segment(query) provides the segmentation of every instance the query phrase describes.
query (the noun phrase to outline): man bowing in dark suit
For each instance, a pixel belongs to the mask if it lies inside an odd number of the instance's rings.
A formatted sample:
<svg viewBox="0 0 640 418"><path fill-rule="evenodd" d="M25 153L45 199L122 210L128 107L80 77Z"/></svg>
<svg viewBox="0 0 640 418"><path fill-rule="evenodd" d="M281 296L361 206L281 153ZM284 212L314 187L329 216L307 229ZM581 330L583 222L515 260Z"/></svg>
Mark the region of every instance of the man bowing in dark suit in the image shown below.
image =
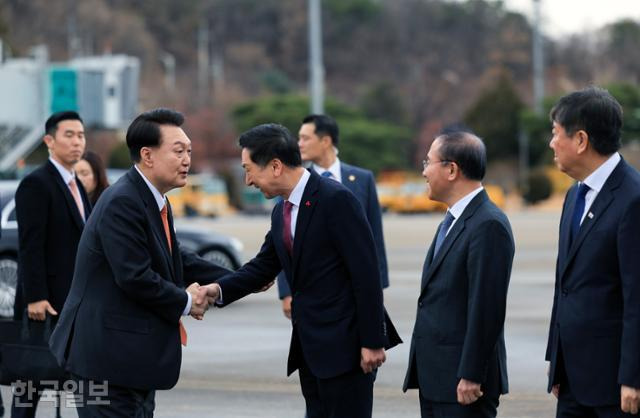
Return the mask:
<svg viewBox="0 0 640 418"><path fill-rule="evenodd" d="M109 416L149 417L153 415L155 390L172 388L178 380L181 361L181 344L186 345L186 334L180 318L189 314L200 319L207 307L194 302L200 283L209 283L229 272L182 250L175 236L170 206L165 196L168 191L186 184L191 158L191 142L182 129L183 117L180 113L166 109L156 109L139 115L128 128L126 139L134 166L119 180L102 194L86 226L79 245L75 272L70 292L50 342L54 357L76 377L80 399L78 411L80 417ZM106 395L97 401L91 387L107 384Z"/></svg>
<svg viewBox="0 0 640 418"><path fill-rule="evenodd" d="M552 110L553 136L550 143L559 169L578 181L568 192L564 204L560 224L555 290L546 358L550 362L549 388L558 398L557 417L620 417L638 413L640 398L640 173L626 163L617 152L621 144L622 110L619 104L606 90L591 87L562 97Z"/></svg>
<svg viewBox="0 0 640 418"><path fill-rule="evenodd" d="M363 207L374 237L381 282L383 289L389 286L387 263L382 225L381 212L376 189L375 180L372 172L343 162L338 157L339 129L335 120L327 115L310 114L303 119L299 132L298 142L302 159L311 163L311 168L320 175L342 183L354 194ZM292 296L284 273L280 273L277 280L279 294L285 316L290 317Z"/></svg>
<svg viewBox="0 0 640 418"><path fill-rule="evenodd" d="M62 309L71 285L79 240L91 208L86 194L81 182L77 180L73 167L83 154L86 144L83 123L79 115L71 110L52 114L46 121L44 140L49 152L49 159L45 164L35 170L21 181L15 196L19 246L18 257L18 279L14 309L14 316L17 321L22 318L25 309L30 320L43 321L48 314L55 318ZM29 393L29 385L24 395L15 394L12 407L12 417L34 417L42 389L38 382L34 382L36 393Z"/></svg>
<svg viewBox="0 0 640 418"><path fill-rule="evenodd" d="M505 342L503 334L507 294L514 252L514 243L508 219L489 199L481 184L486 168L485 146L479 138L469 132L450 132L437 137L431 146L424 163L423 175L428 181L430 199L445 203L449 208L430 247L425 261L407 372L403 389L418 388L422 417L496 417L500 395L508 391Z"/></svg>
<svg viewBox="0 0 640 418"><path fill-rule="evenodd" d="M308 418L357 418L371 417L374 377L372 371L385 362L385 348L398 343L399 339L384 311L375 244L364 210L352 193L338 182L324 178L302 167L298 145L287 129L279 125L269 124L258 126L242 134L239 140L246 184L256 186L268 199L279 195L284 199L274 207L271 218L271 227L258 254L234 274L208 287L211 298L221 297L217 304L227 305L268 284L279 271L284 270L294 296L291 315L293 328L288 363L288 374L298 370Z"/></svg>

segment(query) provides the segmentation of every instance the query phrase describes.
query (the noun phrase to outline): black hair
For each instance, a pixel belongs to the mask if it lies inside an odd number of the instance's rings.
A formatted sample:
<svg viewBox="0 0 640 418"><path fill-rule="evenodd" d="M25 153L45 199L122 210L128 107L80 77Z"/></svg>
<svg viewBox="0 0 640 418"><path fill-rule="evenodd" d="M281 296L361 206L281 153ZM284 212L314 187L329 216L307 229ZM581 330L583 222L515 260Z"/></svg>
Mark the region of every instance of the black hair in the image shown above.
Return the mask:
<svg viewBox="0 0 640 418"><path fill-rule="evenodd" d="M240 147L248 149L251 160L261 167L265 167L270 161L277 158L284 164L290 167L297 167L302 165L300 151L297 142L293 137L287 128L278 124L270 123L256 126L240 135L239 140Z"/></svg>
<svg viewBox="0 0 640 418"><path fill-rule="evenodd" d="M83 123L82 119L77 112L73 111L61 111L53 114L46 120L45 125L45 134L49 135L54 136L60 122L67 120L77 120Z"/></svg>
<svg viewBox="0 0 640 418"><path fill-rule="evenodd" d="M566 95L560 99L550 112L551 121L561 125L569 136L573 135L579 130L584 130L588 135L589 142L598 154L606 156L614 153L621 148L622 107L607 90L593 86Z"/></svg>
<svg viewBox="0 0 640 418"><path fill-rule="evenodd" d="M86 151L82 157L89 165L92 171L96 184L96 186L92 193L90 193L89 198L92 205L95 205L102 192L109 186L108 179L104 163L99 155L92 151Z"/></svg>
<svg viewBox="0 0 640 418"><path fill-rule="evenodd" d="M130 153L131 159L135 162L140 162L140 150L144 147L156 147L160 145L161 139L160 125L171 125L179 127L183 124L184 118L181 113L171 109L161 108L157 108L143 113L136 117L127 130L126 141Z"/></svg>
<svg viewBox="0 0 640 418"><path fill-rule="evenodd" d="M326 135L330 137L333 145L337 147L339 140L339 130L338 126L336 122L332 117L328 115L310 114L303 119L303 124L309 123L313 123L315 127L315 133L320 137Z"/></svg>
<svg viewBox="0 0 640 418"><path fill-rule="evenodd" d="M440 142L439 157L442 161L455 162L459 167L464 176L470 180L482 181L485 175L487 162L485 145L481 139L473 133L466 131L449 131L437 137Z"/></svg>

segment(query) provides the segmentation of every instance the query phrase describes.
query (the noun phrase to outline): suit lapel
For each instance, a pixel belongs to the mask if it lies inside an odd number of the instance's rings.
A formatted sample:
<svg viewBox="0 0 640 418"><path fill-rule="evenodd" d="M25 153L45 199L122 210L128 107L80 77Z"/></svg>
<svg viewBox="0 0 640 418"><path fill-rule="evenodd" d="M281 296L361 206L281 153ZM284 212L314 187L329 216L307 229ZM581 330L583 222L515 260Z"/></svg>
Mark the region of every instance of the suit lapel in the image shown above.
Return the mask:
<svg viewBox="0 0 640 418"><path fill-rule="evenodd" d="M300 256L302 245L305 239L305 234L314 210L317 202L317 198L316 194L318 189L319 176L312 171L304 191L298 211L295 232L293 247L292 268L292 272L295 272Z"/></svg>
<svg viewBox="0 0 640 418"><path fill-rule="evenodd" d="M575 193L577 193L577 186L573 186L571 193L568 193L566 199L568 199L570 203L563 212L560 223L560 233L559 254L561 254L563 259L566 260L570 249L569 234L570 233L572 214L574 209L575 203Z"/></svg>
<svg viewBox="0 0 640 418"><path fill-rule="evenodd" d="M472 216L481 204L485 203L488 199L486 192L483 190L471 200L446 236L438 252L429 265L427 271L423 274L421 296L424 292L429 281L430 281L438 267L457 239L460 234L464 231L466 220ZM433 254L435 239L435 237L429 251L428 257ZM428 261L429 257L425 260Z"/></svg>
<svg viewBox="0 0 640 418"><path fill-rule="evenodd" d="M170 234L172 245L172 252L171 250L172 261L171 270L173 274L174 280L180 287L184 287L181 264L179 245L175 232L172 213L172 209L168 199L166 199L166 203L168 206L168 219Z"/></svg>
<svg viewBox="0 0 640 418"><path fill-rule="evenodd" d="M84 221L81 216L76 203L69 189L69 187L64 181L60 173L54 165L49 161L47 161L47 168L55 180L56 184L64 197L68 207L68 209L77 227L82 231L84 227ZM88 214L86 210L86 204L85 207L85 213Z"/></svg>
<svg viewBox="0 0 640 418"><path fill-rule="evenodd" d="M624 173L623 168L625 164L624 161L620 161L596 197L583 220L576 237L573 241L568 249L568 253L562 268L560 277L562 277L568 266L587 236L593 228L604 216L605 211L614 199L614 192L619 186L624 177ZM568 224L564 223L565 236L568 233ZM573 213L573 204L571 204L571 213ZM565 221L570 223L570 220Z"/></svg>
<svg viewBox="0 0 640 418"><path fill-rule="evenodd" d="M151 191L143 179L134 167L132 167L129 172L134 184L138 190L139 194L142 198L145 205L147 217L150 221L151 227L157 241L159 241L163 251L167 269L171 274L175 282L173 267L173 262L164 230L164 228L157 203Z"/></svg>
<svg viewBox="0 0 640 418"><path fill-rule="evenodd" d="M435 248L435 242L438 234L439 228L438 228L432 240L423 264L421 283L421 292L426 287L427 279L429 271L430 263L433 257L433 253Z"/></svg>
<svg viewBox="0 0 640 418"><path fill-rule="evenodd" d="M457 220L454 225L445 238L438 252L429 264L427 271L422 280L422 286L421 293L423 292L447 253L459 235L464 229L465 218L461 215L461 219ZM433 258L433 248L430 248L429 252ZM431 247L434 247L435 239Z"/></svg>
<svg viewBox="0 0 640 418"><path fill-rule="evenodd" d="M342 184L346 187L353 193L357 196L357 179L348 165L340 162L341 172L341 180Z"/></svg>

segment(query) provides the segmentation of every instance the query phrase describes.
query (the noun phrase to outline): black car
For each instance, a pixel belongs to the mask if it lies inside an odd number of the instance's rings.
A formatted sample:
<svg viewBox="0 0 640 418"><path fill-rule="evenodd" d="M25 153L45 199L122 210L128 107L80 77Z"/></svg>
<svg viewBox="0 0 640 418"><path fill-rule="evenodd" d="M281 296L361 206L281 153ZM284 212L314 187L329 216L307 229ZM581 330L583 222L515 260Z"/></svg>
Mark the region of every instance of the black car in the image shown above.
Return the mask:
<svg viewBox="0 0 640 418"><path fill-rule="evenodd" d="M17 260L18 238L14 194L20 181L1 181L0 186L0 224L2 228L0 239L0 318L12 317L17 279L17 272L18 264ZM238 239L211 232L207 232L187 226L180 226L175 233L182 248L190 250L204 258L222 266L234 270L242 265L241 254L244 246Z"/></svg>

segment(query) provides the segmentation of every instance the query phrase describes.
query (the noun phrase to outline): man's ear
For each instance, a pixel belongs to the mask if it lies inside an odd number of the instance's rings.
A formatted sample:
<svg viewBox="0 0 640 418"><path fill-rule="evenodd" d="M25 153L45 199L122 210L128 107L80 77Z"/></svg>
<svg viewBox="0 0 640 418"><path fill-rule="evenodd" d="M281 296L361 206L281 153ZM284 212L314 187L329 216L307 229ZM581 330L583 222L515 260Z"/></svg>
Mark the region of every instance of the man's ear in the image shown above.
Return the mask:
<svg viewBox="0 0 640 418"><path fill-rule="evenodd" d="M284 165L280 159L276 158L275 158L269 163L273 171L275 176L280 176L282 173Z"/></svg>
<svg viewBox="0 0 640 418"><path fill-rule="evenodd" d="M328 135L322 135L324 136L320 137L320 140L324 145L333 146L333 143L331 137Z"/></svg>
<svg viewBox="0 0 640 418"><path fill-rule="evenodd" d="M45 134L43 138L43 141L47 147L47 148L51 148L55 139L52 135L46 134Z"/></svg>
<svg viewBox="0 0 640 418"><path fill-rule="evenodd" d="M582 130L578 130L575 134L577 141L577 150L578 154L581 154L587 151L590 146L589 137L588 133L586 131Z"/></svg>
<svg viewBox="0 0 640 418"><path fill-rule="evenodd" d="M460 174L460 169L457 163L453 162L451 162L447 165L449 165L448 170L449 170L448 175L449 180L455 180Z"/></svg>
<svg viewBox="0 0 640 418"><path fill-rule="evenodd" d="M153 153L151 148L147 147L142 147L140 150L140 163L144 166L149 168L153 167Z"/></svg>

